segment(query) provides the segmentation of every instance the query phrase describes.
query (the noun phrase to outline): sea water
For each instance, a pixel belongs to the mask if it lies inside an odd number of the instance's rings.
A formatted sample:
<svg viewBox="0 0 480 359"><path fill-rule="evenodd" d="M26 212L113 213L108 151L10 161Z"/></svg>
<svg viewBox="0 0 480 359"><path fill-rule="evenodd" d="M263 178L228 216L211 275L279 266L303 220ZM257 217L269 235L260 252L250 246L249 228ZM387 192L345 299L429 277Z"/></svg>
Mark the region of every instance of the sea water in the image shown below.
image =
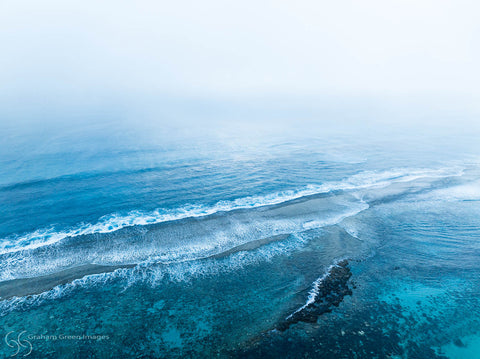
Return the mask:
<svg viewBox="0 0 480 359"><path fill-rule="evenodd" d="M374 358L480 358L480 150L475 132L453 126L423 129L338 124L324 128L316 122L280 127L197 125L194 129L138 128L131 123L95 121L47 126L4 125L0 150L0 324L2 331L1 357L26 356L33 358L265 357Z"/></svg>

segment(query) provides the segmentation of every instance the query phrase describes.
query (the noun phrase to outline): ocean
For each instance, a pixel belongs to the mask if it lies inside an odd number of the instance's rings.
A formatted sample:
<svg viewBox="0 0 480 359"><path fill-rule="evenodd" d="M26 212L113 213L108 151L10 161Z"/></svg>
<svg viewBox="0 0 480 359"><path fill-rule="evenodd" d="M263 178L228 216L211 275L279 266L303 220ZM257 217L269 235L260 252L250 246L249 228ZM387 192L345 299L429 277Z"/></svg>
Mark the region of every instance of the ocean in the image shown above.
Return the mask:
<svg viewBox="0 0 480 359"><path fill-rule="evenodd" d="M0 157L0 323L5 339L0 348L1 357L60 358L423 358L480 358L480 150L478 130L455 125L455 121L431 126L394 126L370 122L360 123L311 121L282 123L236 123L210 122L170 126L94 119L86 122L3 123Z"/></svg>

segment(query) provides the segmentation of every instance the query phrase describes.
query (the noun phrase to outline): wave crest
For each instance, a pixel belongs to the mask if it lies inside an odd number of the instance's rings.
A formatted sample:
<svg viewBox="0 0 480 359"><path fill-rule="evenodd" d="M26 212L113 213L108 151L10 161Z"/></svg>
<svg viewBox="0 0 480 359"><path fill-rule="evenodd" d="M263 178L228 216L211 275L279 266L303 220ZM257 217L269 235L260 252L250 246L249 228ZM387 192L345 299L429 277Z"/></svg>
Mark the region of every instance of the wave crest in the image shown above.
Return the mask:
<svg viewBox="0 0 480 359"><path fill-rule="evenodd" d="M283 191L257 196L251 196L230 200L220 201L211 206L189 204L177 209L164 209L160 208L150 212L134 210L124 214L114 213L101 217L97 223L81 223L71 229L57 230L53 225L24 235L16 235L0 240L0 254L32 249L56 243L65 238L98 233L106 233L113 232L126 227L146 225L179 220L187 218L208 216L216 213L274 205L308 196L336 191L348 191L376 187L384 187L396 182L406 182L428 177L438 178L463 175L463 169L455 168L427 169L396 169L382 172L372 171L365 171L339 181L329 182L322 184L309 184L302 188Z"/></svg>

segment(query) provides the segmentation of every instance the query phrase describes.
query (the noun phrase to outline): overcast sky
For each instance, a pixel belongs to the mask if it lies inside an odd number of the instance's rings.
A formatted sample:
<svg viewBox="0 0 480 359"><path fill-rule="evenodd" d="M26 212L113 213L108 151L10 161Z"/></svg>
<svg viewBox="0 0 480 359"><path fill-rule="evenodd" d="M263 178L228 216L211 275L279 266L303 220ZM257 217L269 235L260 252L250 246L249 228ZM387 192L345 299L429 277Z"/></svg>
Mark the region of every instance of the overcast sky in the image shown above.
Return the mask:
<svg viewBox="0 0 480 359"><path fill-rule="evenodd" d="M5 98L14 99L40 97L52 100L69 96L111 98L122 98L163 95L216 98L267 95L324 96L394 96L414 95L479 98L480 92L480 6L477 1L409 0L318 1L296 0L255 1L199 0L152 1L146 0L129 1L1 0L0 5L0 93Z"/></svg>

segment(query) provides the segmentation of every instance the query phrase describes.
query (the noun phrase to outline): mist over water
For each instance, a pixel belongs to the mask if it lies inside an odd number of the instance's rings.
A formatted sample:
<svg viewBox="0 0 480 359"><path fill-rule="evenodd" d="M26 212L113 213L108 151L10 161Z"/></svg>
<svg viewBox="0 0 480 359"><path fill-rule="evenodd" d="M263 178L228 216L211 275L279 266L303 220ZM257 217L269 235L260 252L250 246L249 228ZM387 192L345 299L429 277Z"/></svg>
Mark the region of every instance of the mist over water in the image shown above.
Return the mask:
<svg viewBox="0 0 480 359"><path fill-rule="evenodd" d="M0 357L23 356L34 358L307 358L480 358L480 137L478 72L478 5L468 2L357 2L238 3L181 1L169 4L145 0L136 3L4 1L0 8L0 255Z"/></svg>
<svg viewBox="0 0 480 359"><path fill-rule="evenodd" d="M356 105L288 103L213 103L184 101L166 104L162 115L136 111L137 119L81 113L66 120L51 118L41 122L27 118L3 125L5 140L2 145L0 252L0 320L9 333L27 330L33 347L31 355L41 357L50 351L54 357L130 357L141 354L153 357L211 356L244 357L319 355L332 358L338 355L420 357L459 357L475 350L479 328L475 304L478 267L479 159L476 122L464 112L438 113L438 121L432 121L432 109L413 113L399 107L367 108ZM35 337L38 333L96 335L109 340L65 341ZM450 303L447 310L438 309L438 302ZM435 334L426 339L425 330Z"/></svg>

